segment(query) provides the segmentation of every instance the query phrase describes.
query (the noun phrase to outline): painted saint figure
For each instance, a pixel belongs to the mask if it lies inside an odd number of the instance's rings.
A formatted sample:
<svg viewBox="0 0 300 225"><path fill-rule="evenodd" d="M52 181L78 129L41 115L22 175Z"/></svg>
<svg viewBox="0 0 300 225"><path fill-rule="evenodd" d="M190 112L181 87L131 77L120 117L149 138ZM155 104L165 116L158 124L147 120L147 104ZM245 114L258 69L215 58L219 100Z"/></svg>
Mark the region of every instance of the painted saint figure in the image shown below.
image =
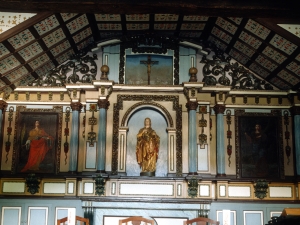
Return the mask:
<svg viewBox="0 0 300 225"><path fill-rule="evenodd" d="M150 118L145 118L144 123L144 128L140 129L137 135L137 139L136 154L137 161L141 168L141 173L139 173L143 176L154 176L155 174L156 168L156 164L158 157L160 141L160 138L156 133L151 127L151 122Z"/></svg>
<svg viewBox="0 0 300 225"><path fill-rule="evenodd" d="M53 147L54 143L54 138L46 133L44 129L40 128L40 125L39 121L35 121L35 128L31 130L30 129L28 140L27 138L26 145L26 149L29 150L29 154L27 162L25 166L21 171L22 172L37 170L39 170L40 163L44 160L46 153Z"/></svg>
<svg viewBox="0 0 300 225"><path fill-rule="evenodd" d="M261 158L263 157L266 151L266 147L267 139L266 134L262 131L261 126L260 124L255 124L255 129L250 135L246 133L245 134L247 142L252 145L252 156L255 163Z"/></svg>
<svg viewBox="0 0 300 225"><path fill-rule="evenodd" d="M260 124L255 124L255 130L249 134L245 133L246 139L248 143L249 143L251 147L252 163L255 169L251 171L252 175L253 176L262 177L267 176L269 172L269 168L266 153L267 155L267 147L268 141L267 136L263 130L262 132L262 128Z"/></svg>

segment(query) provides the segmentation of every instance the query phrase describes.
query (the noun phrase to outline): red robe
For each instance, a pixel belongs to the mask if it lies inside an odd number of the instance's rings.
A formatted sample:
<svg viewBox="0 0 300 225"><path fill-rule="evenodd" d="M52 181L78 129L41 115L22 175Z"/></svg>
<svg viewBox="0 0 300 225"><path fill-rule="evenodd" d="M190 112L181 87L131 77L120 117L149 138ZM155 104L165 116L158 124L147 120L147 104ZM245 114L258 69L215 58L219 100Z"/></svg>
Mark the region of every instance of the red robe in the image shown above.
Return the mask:
<svg viewBox="0 0 300 225"><path fill-rule="evenodd" d="M45 156L49 149L53 148L53 137L49 136L43 129L35 130L37 129L32 129L29 133L30 146L28 159L27 163L23 169L22 168L21 172L25 172L28 170L38 170L39 168L40 163L44 160ZM50 143L52 144L49 144L49 139L51 140Z"/></svg>

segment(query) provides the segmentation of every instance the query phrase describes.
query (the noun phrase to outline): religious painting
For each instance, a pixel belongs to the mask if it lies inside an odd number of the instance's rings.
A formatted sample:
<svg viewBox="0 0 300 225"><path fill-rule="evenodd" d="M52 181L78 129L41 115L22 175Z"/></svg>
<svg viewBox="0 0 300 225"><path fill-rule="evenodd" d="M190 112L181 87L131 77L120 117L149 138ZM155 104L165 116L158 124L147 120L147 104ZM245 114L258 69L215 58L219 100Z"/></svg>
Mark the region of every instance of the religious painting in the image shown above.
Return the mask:
<svg viewBox="0 0 300 225"><path fill-rule="evenodd" d="M23 106L18 106L17 108L15 128L14 145L14 149L12 165L12 173L59 173L60 150L62 123L62 107L53 107L53 109L43 109L27 108Z"/></svg>
<svg viewBox="0 0 300 225"><path fill-rule="evenodd" d="M126 55L125 80L125 84L144 85L173 85L173 57L171 56L158 55L148 54L149 55L143 54L138 54L134 55Z"/></svg>
<svg viewBox="0 0 300 225"><path fill-rule="evenodd" d="M237 174L238 178L284 178L283 161L282 125L281 112L278 110L271 111L271 113L248 113L243 110L235 110L236 140Z"/></svg>

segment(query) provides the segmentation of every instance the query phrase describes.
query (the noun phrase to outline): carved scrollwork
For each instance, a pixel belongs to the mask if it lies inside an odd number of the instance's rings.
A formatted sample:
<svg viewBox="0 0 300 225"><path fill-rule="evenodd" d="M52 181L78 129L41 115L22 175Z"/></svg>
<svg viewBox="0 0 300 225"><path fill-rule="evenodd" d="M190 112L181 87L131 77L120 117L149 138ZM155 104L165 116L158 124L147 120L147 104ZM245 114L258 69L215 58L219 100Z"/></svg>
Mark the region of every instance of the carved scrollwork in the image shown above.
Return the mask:
<svg viewBox="0 0 300 225"><path fill-rule="evenodd" d="M97 59L97 55L94 53L92 57L89 55L78 54L71 57L70 61L51 70L47 72L44 76L40 76L40 77L27 85L32 86L64 86L68 83L90 83L96 79L97 71L97 65L95 61Z"/></svg>
<svg viewBox="0 0 300 225"><path fill-rule="evenodd" d="M258 78L252 73L236 62L231 64L231 57L229 56L226 57L223 52L219 51L218 49L214 49L215 55L210 60L205 56L202 57L201 63L205 64L203 68L203 73L204 77L202 81L206 84L204 85L213 86L219 84L232 87L232 89L265 90L273 90L272 86L263 80Z"/></svg>

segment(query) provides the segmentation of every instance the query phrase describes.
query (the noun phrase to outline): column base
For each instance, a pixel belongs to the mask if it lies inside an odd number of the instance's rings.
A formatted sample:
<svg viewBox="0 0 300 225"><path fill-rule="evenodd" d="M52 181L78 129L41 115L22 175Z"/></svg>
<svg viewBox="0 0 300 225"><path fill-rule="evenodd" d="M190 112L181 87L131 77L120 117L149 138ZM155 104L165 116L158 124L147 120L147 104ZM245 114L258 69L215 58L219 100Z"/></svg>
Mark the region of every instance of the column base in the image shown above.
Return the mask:
<svg viewBox="0 0 300 225"><path fill-rule="evenodd" d="M106 171L104 170L97 170L96 173L106 173Z"/></svg>
<svg viewBox="0 0 300 225"><path fill-rule="evenodd" d="M149 176L150 177L155 176L155 171L153 172L140 172L140 176Z"/></svg>
<svg viewBox="0 0 300 225"><path fill-rule="evenodd" d="M197 176L199 174L196 172L190 172L189 171L188 176L194 175Z"/></svg>
<svg viewBox="0 0 300 225"><path fill-rule="evenodd" d="M217 174L216 177L226 177L226 174Z"/></svg>

